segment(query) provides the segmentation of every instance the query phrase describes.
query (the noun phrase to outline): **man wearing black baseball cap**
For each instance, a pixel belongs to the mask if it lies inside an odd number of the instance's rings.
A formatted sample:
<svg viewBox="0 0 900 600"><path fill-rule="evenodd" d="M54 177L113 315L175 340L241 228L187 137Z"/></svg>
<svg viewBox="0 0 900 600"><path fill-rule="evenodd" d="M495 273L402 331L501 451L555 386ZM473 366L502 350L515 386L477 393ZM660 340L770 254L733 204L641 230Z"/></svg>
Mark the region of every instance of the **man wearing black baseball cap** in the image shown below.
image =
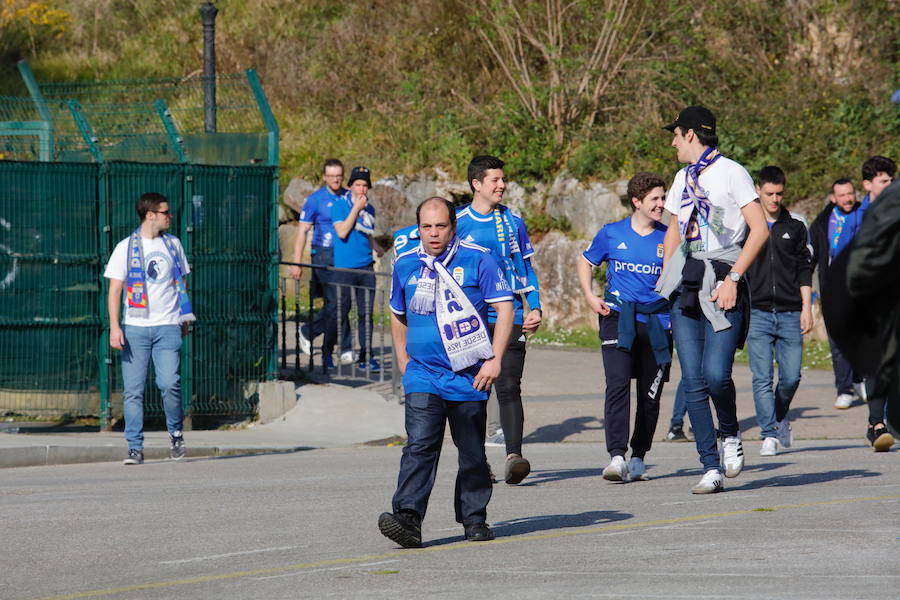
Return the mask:
<svg viewBox="0 0 900 600"><path fill-rule="evenodd" d="M719 153L715 115L703 106L691 106L682 110L675 121L663 128L675 134L671 143L676 150L678 161L689 165L678 172L667 194L665 207L672 215L664 242L664 268L656 291L674 302L670 314L674 338L682 371L682 382L699 455L705 474L691 492L702 494L723 490L722 470L726 477L736 477L743 468L743 451L736 412L736 395L731 373L735 350L743 345L749 318L748 290L742 277L768 238L768 230L753 180L744 167ZM720 426L715 429L707 397L712 398ZM722 456L717 453L717 437L721 438Z"/></svg>

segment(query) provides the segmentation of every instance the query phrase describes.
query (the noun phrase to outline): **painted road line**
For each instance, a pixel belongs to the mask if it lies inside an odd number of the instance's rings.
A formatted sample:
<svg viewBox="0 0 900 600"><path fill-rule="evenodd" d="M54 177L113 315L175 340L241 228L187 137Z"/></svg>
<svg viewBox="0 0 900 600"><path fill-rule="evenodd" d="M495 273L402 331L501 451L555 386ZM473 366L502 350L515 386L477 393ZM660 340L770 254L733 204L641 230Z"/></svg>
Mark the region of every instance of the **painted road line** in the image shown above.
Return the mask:
<svg viewBox="0 0 900 600"><path fill-rule="evenodd" d="M46 597L40 600L74 600L84 598L111 596L145 590L154 590L255 576L302 571L340 565L348 565L396 558L400 556L450 551L471 547L471 543L467 542L417 549L397 550L385 553L332 559L316 562L208 575L191 578L133 585ZM722 512L630 523L616 524L539 534L505 537L486 542L478 542L479 547L504 544L521 543L634 529L639 529L685 523L691 523L728 517L757 515L775 511L792 510L822 506L851 504L862 502L893 501L900 499L900 495L879 496L830 500Z"/></svg>
<svg viewBox="0 0 900 600"><path fill-rule="evenodd" d="M300 549L308 547L308 545L297 545L293 546L275 547L252 550L234 552L222 554L166 561L162 561L158 564L167 565L172 565L203 561L214 560L225 558L229 558L237 556L243 556L260 553Z"/></svg>

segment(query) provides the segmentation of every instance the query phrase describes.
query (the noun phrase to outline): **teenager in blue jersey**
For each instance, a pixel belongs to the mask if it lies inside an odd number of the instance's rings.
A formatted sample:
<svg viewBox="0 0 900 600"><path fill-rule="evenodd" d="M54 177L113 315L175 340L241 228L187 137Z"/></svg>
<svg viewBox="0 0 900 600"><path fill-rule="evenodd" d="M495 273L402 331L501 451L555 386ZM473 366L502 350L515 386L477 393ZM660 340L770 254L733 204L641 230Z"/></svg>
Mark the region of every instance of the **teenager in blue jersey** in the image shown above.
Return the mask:
<svg viewBox="0 0 900 600"><path fill-rule="evenodd" d="M398 368L403 375L407 442L403 448L397 487L392 502L392 512L379 515L378 526L383 535L404 547L421 547L421 526L435 478L447 423L458 451L458 468L454 497L456 520L463 525L468 541L486 541L494 538L486 522L486 508L492 494L492 483L484 448L487 397L492 384L501 372L501 365L512 327L512 295L500 268L485 249L459 239L455 232L456 216L451 202L440 198L429 198L417 207L417 220L422 242L398 257L393 266L391 293L391 327ZM497 316L492 338L486 333L487 313L489 306Z"/></svg>
<svg viewBox="0 0 900 600"><path fill-rule="evenodd" d="M311 249L311 262L321 268L313 268L311 275L311 294L323 296L324 302L323 309L315 314L308 323L302 326L300 332L300 350L307 354L312 352L312 340L319 335L325 333L322 345L323 366L331 369L334 365L332 355L337 338L336 319L336 289L332 282L333 273L326 268L333 266L333 248L336 235L331 217L331 208L335 200L344 195L347 191L343 186L344 167L340 159L330 158L324 161L323 177L325 184L307 198L298 219L298 226L294 244L292 261L296 263L301 263L308 235L312 230ZM349 326L344 326L341 345L341 359L345 364L353 361ZM292 278L299 279L302 271L301 266L292 266L289 271Z"/></svg>
<svg viewBox="0 0 900 600"><path fill-rule="evenodd" d="M354 271L335 271L333 278L334 285L338 288L338 318L342 324L348 322L351 303L351 296L355 296L358 318L358 340L360 348L356 365L358 369L378 372L381 366L371 355L375 283L373 249L379 249L372 244L375 224L375 209L368 201L367 193L371 187L370 170L360 165L352 169L348 182L350 190L334 202L331 209L331 216L336 234L334 249L334 266L340 269L353 269Z"/></svg>
<svg viewBox="0 0 900 600"><path fill-rule="evenodd" d="M500 421L506 446L505 482L512 485L520 483L530 473L530 462L522 457L522 445L524 414L521 398L521 382L526 352L526 334L534 333L540 325L542 317L537 278L531 264L531 257L534 253L523 220L501 203L506 187L506 181L503 170L504 162L495 156L476 156L469 164L467 176L473 195L473 202L457 211L457 235L462 239L487 248L500 266L514 295L515 314L512 335L503 360L502 372L494 387L499 405ZM489 327L493 327L494 315L489 311Z"/></svg>
<svg viewBox="0 0 900 600"><path fill-rule="evenodd" d="M633 212L631 217L603 226L578 262L577 271L582 291L591 309L599 315L599 329L606 384L604 415L606 447L612 462L603 470L603 478L612 481L647 480L644 457L650 449L657 422L663 385L668 379L672 350L668 301L657 294L654 288L662 270L665 227L661 223L665 193L665 181L653 173L638 173L629 181L627 190ZM605 262L607 266L606 276L607 284L603 298L597 297L591 287L593 269ZM629 444L630 380L636 379L635 428L630 441L632 458L626 465L625 456Z"/></svg>

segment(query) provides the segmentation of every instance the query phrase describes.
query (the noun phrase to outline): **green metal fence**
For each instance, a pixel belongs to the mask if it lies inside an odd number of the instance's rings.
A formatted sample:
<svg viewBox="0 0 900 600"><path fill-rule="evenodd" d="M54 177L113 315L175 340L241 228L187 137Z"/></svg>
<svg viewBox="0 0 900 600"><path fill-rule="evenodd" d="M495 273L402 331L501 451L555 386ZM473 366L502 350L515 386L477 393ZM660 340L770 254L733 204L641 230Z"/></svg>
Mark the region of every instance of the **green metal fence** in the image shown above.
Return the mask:
<svg viewBox="0 0 900 600"><path fill-rule="evenodd" d="M127 163L80 164L0 161L0 410L40 416L62 415L99 415L105 425L121 415L122 406L119 354L108 347L107 284L101 273L115 245L138 225L134 205L139 194L152 190L166 195L174 215L171 231L182 240L192 271L187 280L198 321L182 352L182 391L188 415L250 416L257 401L254 383L277 376L276 315L277 255L275 167L236 167ZM161 400L149 376L145 406L148 415L162 414Z"/></svg>

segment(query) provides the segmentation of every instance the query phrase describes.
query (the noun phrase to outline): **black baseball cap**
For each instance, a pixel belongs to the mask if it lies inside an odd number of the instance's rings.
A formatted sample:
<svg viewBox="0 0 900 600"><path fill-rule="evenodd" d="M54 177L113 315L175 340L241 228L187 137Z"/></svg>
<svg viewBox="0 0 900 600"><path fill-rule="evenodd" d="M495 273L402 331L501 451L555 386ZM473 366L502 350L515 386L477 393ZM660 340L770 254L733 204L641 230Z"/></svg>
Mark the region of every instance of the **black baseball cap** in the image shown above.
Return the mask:
<svg viewBox="0 0 900 600"><path fill-rule="evenodd" d="M348 186L352 185L355 180L361 179L366 181L371 188L370 170L364 166L355 166L352 170L348 180Z"/></svg>
<svg viewBox="0 0 900 600"><path fill-rule="evenodd" d="M680 127L684 133L692 128L695 132L701 130L712 135L716 135L716 119L712 112L708 109L702 106L689 106L681 111L676 120L672 123L664 127L664 129L674 132L676 127Z"/></svg>

